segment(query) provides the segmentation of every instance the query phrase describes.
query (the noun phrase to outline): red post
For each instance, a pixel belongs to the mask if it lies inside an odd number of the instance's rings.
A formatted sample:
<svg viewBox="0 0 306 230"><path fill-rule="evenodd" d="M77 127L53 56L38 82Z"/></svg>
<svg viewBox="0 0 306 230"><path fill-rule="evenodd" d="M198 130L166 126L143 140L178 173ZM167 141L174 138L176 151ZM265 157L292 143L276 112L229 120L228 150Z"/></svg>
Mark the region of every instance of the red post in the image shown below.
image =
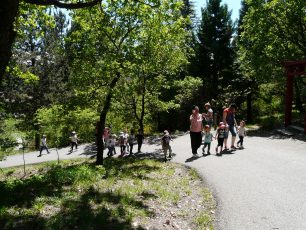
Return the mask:
<svg viewBox="0 0 306 230"><path fill-rule="evenodd" d="M304 133L306 136L306 114L305 112L304 119Z"/></svg>
<svg viewBox="0 0 306 230"><path fill-rule="evenodd" d="M293 82L294 76L289 74L287 74L287 87L286 94L285 111L285 125L286 127L290 125L291 124L292 114L292 109L293 91Z"/></svg>

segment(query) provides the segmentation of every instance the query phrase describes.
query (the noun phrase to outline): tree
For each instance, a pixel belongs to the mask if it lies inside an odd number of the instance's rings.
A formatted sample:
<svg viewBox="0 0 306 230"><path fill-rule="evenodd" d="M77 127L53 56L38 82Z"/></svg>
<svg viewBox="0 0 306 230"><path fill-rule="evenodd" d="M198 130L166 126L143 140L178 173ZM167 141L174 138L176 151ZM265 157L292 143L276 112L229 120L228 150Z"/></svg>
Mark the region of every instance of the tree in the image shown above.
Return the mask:
<svg viewBox="0 0 306 230"><path fill-rule="evenodd" d="M269 1L245 0L248 9L243 19L243 23L241 27L241 34L239 38L238 50L239 62L240 68L244 75L254 80L260 84L273 84L273 87L265 87L271 88L270 95L277 95L277 97L283 97L285 78L279 77L283 75L281 61L288 59L293 60L305 59L306 53L306 29L305 6L305 2L302 0L293 1L295 0L280 1L274 0ZM296 79L295 85L296 91L296 104L302 112L301 99L301 91L303 84L301 79ZM281 109L281 101L279 106ZM271 104L271 101L266 102Z"/></svg>
<svg viewBox="0 0 306 230"><path fill-rule="evenodd" d="M72 9L76 9L80 8L89 7L96 5L101 1L99 0L93 0L88 2L68 3L56 0L22 0L24 1L16 0L3 0L0 5L0 65L0 85L1 87L2 80L4 73L12 54L11 49L15 38L17 34L14 27L14 23L16 23L16 19L18 18L18 14L21 2L23 2L35 5L51 6L52 5L61 8Z"/></svg>
<svg viewBox="0 0 306 230"><path fill-rule="evenodd" d="M170 96L168 92L173 85L175 80L180 78L179 74L186 69L189 48L186 42L186 38L190 33L183 28L190 22L181 16L180 5L170 7L172 10L171 17L165 13L169 10L167 5L162 5L156 12L152 13L150 18L143 22L141 29L141 35L135 38L135 42L137 45L134 50L134 56L132 60L134 68L132 68L127 81L120 85L117 95L117 106L125 111L125 114L131 114L132 121L136 120L140 129L143 130L145 120L153 122L155 116L161 112L180 106L174 102L174 96Z"/></svg>
<svg viewBox="0 0 306 230"><path fill-rule="evenodd" d="M206 7L202 9L202 20L201 20L197 36L198 42L196 49L196 57L193 65L194 69L193 75L201 77L203 80L203 90L202 97L206 100L217 99L217 97L221 95L223 91L222 89L228 85L233 77L233 72L232 68L233 60L233 51L231 45L231 41L233 33L233 25L231 19L231 12L228 10L227 5L221 5L221 0L210 0L206 2Z"/></svg>
<svg viewBox="0 0 306 230"><path fill-rule="evenodd" d="M3 104L8 112L18 117L22 116L24 121L24 127L27 126L35 128L37 133L39 131L34 122L35 114L38 108L49 106L52 103L66 103L69 98L69 91L67 86L68 70L67 58L63 43L67 26L65 15L60 12L48 10L45 6L34 9L26 5L22 5L20 14L19 23L16 27L18 30L18 35L15 41L12 51L13 55L6 74L3 79L2 88L4 102ZM39 135L36 135L36 147L39 147Z"/></svg>

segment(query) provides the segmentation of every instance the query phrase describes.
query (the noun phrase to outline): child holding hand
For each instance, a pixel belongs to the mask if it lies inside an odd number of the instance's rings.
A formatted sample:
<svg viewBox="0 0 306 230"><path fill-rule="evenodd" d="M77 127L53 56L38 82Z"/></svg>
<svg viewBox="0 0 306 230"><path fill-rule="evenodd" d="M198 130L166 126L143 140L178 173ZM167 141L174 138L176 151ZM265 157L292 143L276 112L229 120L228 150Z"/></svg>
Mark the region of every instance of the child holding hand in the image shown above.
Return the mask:
<svg viewBox="0 0 306 230"><path fill-rule="evenodd" d="M205 149L207 146L208 151L207 149L207 155L210 155L210 148L213 137L213 133L212 135L210 125L205 125L204 130L204 145L202 149L203 155L205 155Z"/></svg>

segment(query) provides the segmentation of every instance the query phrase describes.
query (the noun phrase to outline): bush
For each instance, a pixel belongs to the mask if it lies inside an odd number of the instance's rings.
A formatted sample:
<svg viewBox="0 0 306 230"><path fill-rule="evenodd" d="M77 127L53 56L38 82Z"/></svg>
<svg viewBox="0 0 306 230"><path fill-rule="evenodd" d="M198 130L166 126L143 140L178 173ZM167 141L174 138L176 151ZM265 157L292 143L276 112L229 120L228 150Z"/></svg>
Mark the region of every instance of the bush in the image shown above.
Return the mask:
<svg viewBox="0 0 306 230"><path fill-rule="evenodd" d="M76 131L81 142L90 142L94 140L95 130L95 124L98 119L97 113L89 109L85 109L77 108L71 111L68 110L61 105L53 105L52 107L39 109L36 114L36 119L40 128L41 134L46 134L49 146L59 146L57 147L65 146L69 144L69 137L72 130Z"/></svg>

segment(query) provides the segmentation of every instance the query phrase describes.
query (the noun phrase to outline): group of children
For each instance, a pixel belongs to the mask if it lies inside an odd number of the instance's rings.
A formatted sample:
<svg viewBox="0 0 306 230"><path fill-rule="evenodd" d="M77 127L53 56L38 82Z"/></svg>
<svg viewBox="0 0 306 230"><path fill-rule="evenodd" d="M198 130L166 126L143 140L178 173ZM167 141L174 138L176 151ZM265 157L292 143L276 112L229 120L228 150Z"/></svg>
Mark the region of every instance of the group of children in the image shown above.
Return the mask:
<svg viewBox="0 0 306 230"><path fill-rule="evenodd" d="M135 153L133 153L133 148L136 143L138 144L138 153L141 152L141 148L143 141L144 137L142 132L140 128L137 135L136 133L136 136L134 130L131 130L131 132L129 135L126 131L124 132L120 132L119 134L119 138L116 137L118 136L114 134L110 134L109 130L108 133L104 133L103 137L104 145L108 150L107 156L112 156L117 153L116 152L115 145L116 147L117 143L120 148L121 156L127 154L131 155Z"/></svg>
<svg viewBox="0 0 306 230"><path fill-rule="evenodd" d="M205 155L205 149L207 146L207 155L210 155L210 151L211 143L214 138L218 142L215 151L216 149L216 155L218 156L222 155L223 147L223 145L225 150L229 150L227 144L228 144L229 126L224 124L223 122L220 122L218 127L216 131L215 138L211 132L211 129L209 125L205 125L203 134L204 144L204 145L202 149L203 155ZM246 135L245 122L242 120L239 125L237 129L238 137L239 135L239 140L237 143L237 148L243 148L243 142L244 138Z"/></svg>

